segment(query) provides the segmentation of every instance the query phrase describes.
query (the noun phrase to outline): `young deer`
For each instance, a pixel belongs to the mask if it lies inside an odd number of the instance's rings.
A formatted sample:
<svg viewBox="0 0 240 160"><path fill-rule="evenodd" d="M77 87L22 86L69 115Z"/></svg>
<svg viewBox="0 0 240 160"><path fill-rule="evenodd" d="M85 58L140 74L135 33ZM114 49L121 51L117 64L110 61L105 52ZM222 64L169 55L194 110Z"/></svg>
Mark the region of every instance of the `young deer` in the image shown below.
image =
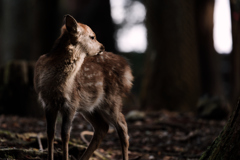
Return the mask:
<svg viewBox="0 0 240 160"><path fill-rule="evenodd" d="M128 146L129 148L127 125L124 116L121 112L122 102L122 97L129 92L132 86L133 77L129 66L126 60L120 56L104 51L103 45L96 40L95 33L86 25L79 23L70 15L65 15L65 23L61 29L61 34L50 52L40 57L37 62L35 67L34 82L35 89L44 108L47 124L48 148L48 159L53 160L54 146L53 147L56 118L59 111L62 116L62 123L61 134L63 146L63 159L68 160L68 143L70 136L71 125L75 114L78 110L88 122L90 122L94 129L94 134L90 144L80 159L83 160L88 160L97 148L108 131L110 123L115 127L120 139L122 149L123 159L128 160Z"/></svg>

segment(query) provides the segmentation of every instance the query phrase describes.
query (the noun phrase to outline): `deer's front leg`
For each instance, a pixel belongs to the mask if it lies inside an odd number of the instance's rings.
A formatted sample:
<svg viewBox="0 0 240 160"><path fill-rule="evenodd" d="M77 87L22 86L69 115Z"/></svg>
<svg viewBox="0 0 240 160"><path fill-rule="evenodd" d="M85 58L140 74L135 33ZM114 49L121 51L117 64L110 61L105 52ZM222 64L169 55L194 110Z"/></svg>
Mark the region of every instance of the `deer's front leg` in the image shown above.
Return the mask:
<svg viewBox="0 0 240 160"><path fill-rule="evenodd" d="M75 114L75 111L68 111L66 112L62 112L62 121L61 136L62 140L63 156L63 160L68 160L68 144L70 137L70 132L72 124L73 119Z"/></svg>
<svg viewBox="0 0 240 160"><path fill-rule="evenodd" d="M54 141L55 127L57 115L58 111L54 110L55 109L50 109L46 108L45 110L45 114L47 123L47 136L48 140L47 138L48 148L48 160L53 160L54 158Z"/></svg>

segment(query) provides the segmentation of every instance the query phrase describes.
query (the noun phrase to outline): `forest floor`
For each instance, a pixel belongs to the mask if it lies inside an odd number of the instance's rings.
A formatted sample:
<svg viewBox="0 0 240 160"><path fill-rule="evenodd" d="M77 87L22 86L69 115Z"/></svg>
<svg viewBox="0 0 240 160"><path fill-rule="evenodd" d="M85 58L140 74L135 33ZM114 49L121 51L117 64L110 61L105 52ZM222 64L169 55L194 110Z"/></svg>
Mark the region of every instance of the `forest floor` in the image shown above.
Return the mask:
<svg viewBox="0 0 240 160"><path fill-rule="evenodd" d="M205 120L198 118L192 113L183 113L164 111L144 113L139 116L127 118L130 139L129 156L129 160L197 160L218 135L221 131L226 123L226 121ZM0 115L0 159L20 159L33 160L46 159L47 155L46 148L47 148L46 137L46 126L45 119L27 118L15 116ZM74 120L71 135L71 139L69 145L69 152L72 160L77 159L78 153L83 153L87 142L90 141L92 128L79 114ZM117 134L113 128L109 128L109 132L102 142L99 148L93 156L92 160L99 160L103 159L116 160L121 160L121 154L120 143ZM55 159L61 159L61 148L60 131L61 119L59 116L58 121L55 142ZM82 139L84 136L85 140Z"/></svg>

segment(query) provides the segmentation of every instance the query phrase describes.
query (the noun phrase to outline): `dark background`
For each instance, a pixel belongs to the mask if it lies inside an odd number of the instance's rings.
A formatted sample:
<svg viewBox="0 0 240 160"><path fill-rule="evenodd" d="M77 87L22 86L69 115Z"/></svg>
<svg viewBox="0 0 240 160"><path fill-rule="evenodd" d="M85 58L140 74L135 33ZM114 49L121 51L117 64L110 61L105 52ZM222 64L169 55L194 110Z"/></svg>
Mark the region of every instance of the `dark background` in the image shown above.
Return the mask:
<svg viewBox="0 0 240 160"><path fill-rule="evenodd" d="M17 114L27 116L42 116L41 109L37 101L37 97L33 89L33 81L32 83L34 63L40 55L47 53L51 48L54 42L59 35L61 26L63 25L63 18L65 14L70 14L75 17L78 21L86 24L90 26L96 34L99 41L104 44L106 50L125 56L130 61L135 79L132 93L127 99L125 105L125 110L128 111L133 109L148 110L158 110L165 109L177 111L194 111L201 116L211 118L224 118L236 103L240 88L239 65L240 58L239 41L239 1L230 1L232 19L233 49L229 55L219 54L214 50L212 34L213 34L213 22L214 0L187 0L171 1L165 0L161 1L155 0L137 0L145 5L147 12L146 17L144 22L147 28L147 33L148 47L145 53L141 54L132 52L130 53L121 53L116 46L116 31L124 25L126 21L120 24L114 24L111 15L110 0L54 0L50 1L34 0L22 0L16 1L0 0L0 62L1 66L0 73L0 113L13 114ZM135 0L129 0L126 6L126 10Z"/></svg>

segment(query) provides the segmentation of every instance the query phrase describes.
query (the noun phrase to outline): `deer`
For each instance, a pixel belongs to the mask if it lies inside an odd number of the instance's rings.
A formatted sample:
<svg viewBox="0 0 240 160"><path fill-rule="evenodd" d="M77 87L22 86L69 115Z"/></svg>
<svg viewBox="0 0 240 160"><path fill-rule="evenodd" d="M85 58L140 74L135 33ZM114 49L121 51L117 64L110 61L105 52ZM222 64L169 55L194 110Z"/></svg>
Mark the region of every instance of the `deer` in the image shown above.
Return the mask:
<svg viewBox="0 0 240 160"><path fill-rule="evenodd" d="M55 42L51 50L47 53L43 55L37 60L34 71L34 87L45 113L47 129L48 160L54 160L54 140L56 119L59 112L62 118L61 131L62 146L63 156L63 160L68 160L68 143L70 138L71 126L75 115L78 111L92 125L94 133L90 143L82 155L79 156L81 160L88 160L99 146L102 140L107 133L110 125L115 127L120 140L123 160L128 160L129 137L127 124L124 116L122 112L123 99L130 91L132 87L133 75L129 64L127 60L121 56L110 52L105 51L104 45L97 41L95 34L89 26L78 22L70 15L64 16L64 23L61 29L61 33Z"/></svg>

